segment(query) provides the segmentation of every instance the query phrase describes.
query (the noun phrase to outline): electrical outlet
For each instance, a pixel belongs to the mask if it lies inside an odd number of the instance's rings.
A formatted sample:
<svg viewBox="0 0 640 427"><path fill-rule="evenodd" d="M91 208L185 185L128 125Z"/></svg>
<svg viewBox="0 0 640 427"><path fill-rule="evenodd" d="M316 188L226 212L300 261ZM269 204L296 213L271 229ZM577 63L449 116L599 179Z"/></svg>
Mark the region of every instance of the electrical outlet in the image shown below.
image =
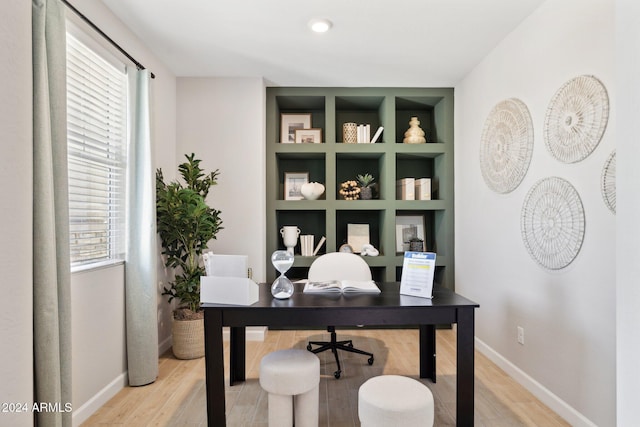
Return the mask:
<svg viewBox="0 0 640 427"><path fill-rule="evenodd" d="M524 328L520 326L518 326L517 329L517 342L522 345L524 345Z"/></svg>

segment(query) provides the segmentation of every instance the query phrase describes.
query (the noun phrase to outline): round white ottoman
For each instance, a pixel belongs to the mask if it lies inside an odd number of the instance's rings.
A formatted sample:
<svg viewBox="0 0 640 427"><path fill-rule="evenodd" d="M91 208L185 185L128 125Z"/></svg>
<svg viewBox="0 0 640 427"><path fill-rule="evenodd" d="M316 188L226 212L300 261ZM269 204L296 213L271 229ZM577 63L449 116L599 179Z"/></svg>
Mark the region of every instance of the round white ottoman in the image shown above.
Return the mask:
<svg viewBox="0 0 640 427"><path fill-rule="evenodd" d="M269 393L268 397L269 427L277 426L292 427L295 413L295 427L317 427L319 419L319 396L320 366L319 359L316 355L305 350L295 349L289 349L272 352L263 357L260 366L259 381L262 388Z"/></svg>
<svg viewBox="0 0 640 427"><path fill-rule="evenodd" d="M433 395L427 386L414 379L402 376L392 375L383 375L368 379L359 389L358 398L358 416L363 427L391 427L400 426L404 427L421 426L432 426L434 421L434 406Z"/></svg>

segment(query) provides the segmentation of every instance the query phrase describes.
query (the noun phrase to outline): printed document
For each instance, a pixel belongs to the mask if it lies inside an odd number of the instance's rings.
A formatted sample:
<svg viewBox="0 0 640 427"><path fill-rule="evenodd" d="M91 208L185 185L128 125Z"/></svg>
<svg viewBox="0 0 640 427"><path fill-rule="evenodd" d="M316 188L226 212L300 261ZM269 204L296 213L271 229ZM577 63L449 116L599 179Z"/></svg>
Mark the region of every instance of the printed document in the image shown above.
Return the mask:
<svg viewBox="0 0 640 427"><path fill-rule="evenodd" d="M436 254L429 252L416 252L406 251L404 254L403 266L401 279L400 294L428 298L432 298L433 282L434 278Z"/></svg>

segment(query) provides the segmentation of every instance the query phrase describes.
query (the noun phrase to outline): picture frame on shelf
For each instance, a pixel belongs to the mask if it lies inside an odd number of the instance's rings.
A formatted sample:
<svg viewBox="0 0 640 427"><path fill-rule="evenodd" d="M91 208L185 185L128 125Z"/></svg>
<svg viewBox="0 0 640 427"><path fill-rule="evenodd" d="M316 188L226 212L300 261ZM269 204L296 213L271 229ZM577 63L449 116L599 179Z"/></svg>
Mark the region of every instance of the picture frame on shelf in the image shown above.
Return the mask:
<svg viewBox="0 0 640 427"><path fill-rule="evenodd" d="M423 240L423 246L422 251L426 251L425 226L425 219L424 215L396 215L396 253L402 253L410 250L410 245L409 243L411 239L416 238Z"/></svg>
<svg viewBox="0 0 640 427"><path fill-rule="evenodd" d="M280 143L295 143L295 133L296 129L311 129L311 113L281 113L281 134Z"/></svg>
<svg viewBox="0 0 640 427"><path fill-rule="evenodd" d="M294 139L295 143L322 143L322 128L312 128L306 129L295 129L294 134Z"/></svg>
<svg viewBox="0 0 640 427"><path fill-rule="evenodd" d="M351 246L354 253L361 253L364 245L369 244L370 242L370 233L369 224L359 224L347 223L347 244Z"/></svg>
<svg viewBox="0 0 640 427"><path fill-rule="evenodd" d="M284 200L301 200L304 198L301 192L302 185L309 182L309 172L285 172L284 177Z"/></svg>

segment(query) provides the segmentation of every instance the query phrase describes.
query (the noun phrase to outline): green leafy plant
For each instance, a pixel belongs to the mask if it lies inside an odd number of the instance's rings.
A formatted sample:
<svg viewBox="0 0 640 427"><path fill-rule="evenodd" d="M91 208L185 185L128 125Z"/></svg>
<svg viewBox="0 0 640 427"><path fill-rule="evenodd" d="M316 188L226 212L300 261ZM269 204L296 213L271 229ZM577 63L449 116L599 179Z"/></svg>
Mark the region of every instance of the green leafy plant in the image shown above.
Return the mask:
<svg viewBox="0 0 640 427"><path fill-rule="evenodd" d="M174 270L174 279L164 290L162 294L169 296L168 303L175 298L181 303L179 309L187 308L195 313L200 309L200 276L206 275L204 268L200 263L200 258L210 240L215 239L218 232L223 229L219 211L208 206L206 200L210 187L217 184L218 169L207 174L200 168L200 160L193 154L185 155L187 162L180 164L178 170L185 183L177 181L165 183L161 168L156 171L156 212L157 228L162 244L162 253L165 257L165 266Z"/></svg>
<svg viewBox="0 0 640 427"><path fill-rule="evenodd" d="M367 173L363 175L357 175L357 180L358 182L362 188L367 188L371 186L375 180L375 179L371 174Z"/></svg>

